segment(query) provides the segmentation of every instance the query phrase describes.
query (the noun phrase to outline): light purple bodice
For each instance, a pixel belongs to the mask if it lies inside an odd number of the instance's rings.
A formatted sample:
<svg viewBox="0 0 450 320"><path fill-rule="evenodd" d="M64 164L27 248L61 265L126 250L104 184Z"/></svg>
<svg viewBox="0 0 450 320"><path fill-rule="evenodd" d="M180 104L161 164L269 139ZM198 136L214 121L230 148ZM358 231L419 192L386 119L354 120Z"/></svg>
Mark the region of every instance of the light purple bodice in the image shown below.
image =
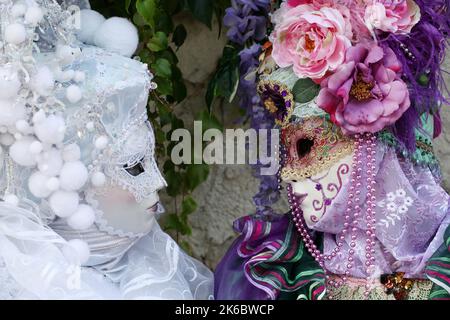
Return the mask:
<svg viewBox="0 0 450 320"><path fill-rule="evenodd" d="M443 234L450 223L449 204L449 196L436 180L428 168L418 166L397 156L395 149L383 147L380 143L377 151L376 202L376 235L375 256L376 276L381 274L397 272L405 272L408 278L423 278L422 272L427 261L443 242ZM330 208L313 228L317 231L324 232L324 254L330 254L337 245L336 236L344 227L344 213L347 207L349 184L346 184L333 202ZM350 276L363 278L367 277L365 270L366 256L366 223L363 214L359 221L354 259L355 267L351 269ZM326 269L334 274L343 274L346 270L350 238L349 234L345 239L343 248L334 259L325 263ZM363 182L361 190L361 205L364 213L366 187Z"/></svg>

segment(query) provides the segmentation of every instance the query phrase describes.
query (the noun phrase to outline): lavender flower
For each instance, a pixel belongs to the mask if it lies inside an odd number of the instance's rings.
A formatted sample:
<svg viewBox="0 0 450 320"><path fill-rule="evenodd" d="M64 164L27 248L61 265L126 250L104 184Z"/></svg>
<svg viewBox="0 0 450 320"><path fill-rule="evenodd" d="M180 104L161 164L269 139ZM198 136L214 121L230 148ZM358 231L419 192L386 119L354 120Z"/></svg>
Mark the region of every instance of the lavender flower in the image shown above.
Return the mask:
<svg viewBox="0 0 450 320"><path fill-rule="evenodd" d="M266 37L267 31L267 19L270 6L270 0L232 0L232 6L226 10L226 14L224 18L224 25L229 28L228 35L229 40L238 45L242 46L248 43L254 43L249 47L244 48L240 53L240 64L239 68L240 74L240 81L238 90L239 102L241 107L246 110L246 115L250 120L252 129L272 129L275 123L273 117L264 107L260 98L257 92L256 75L259 64L259 57L262 51L261 46L255 42L261 41ZM257 207L257 214L262 215L272 215L274 210L270 207L279 200L280 194L278 188L278 176L262 176L260 173L263 165L259 163L253 166L254 176L260 180L260 191L253 197L254 202ZM268 144L271 144L272 139L268 136Z"/></svg>
<svg viewBox="0 0 450 320"><path fill-rule="evenodd" d="M264 39L266 35L267 13L270 6L270 0L232 0L232 6L226 9L223 21L225 26L229 28L229 30L227 34L229 39L233 42L243 46L248 41L260 41Z"/></svg>

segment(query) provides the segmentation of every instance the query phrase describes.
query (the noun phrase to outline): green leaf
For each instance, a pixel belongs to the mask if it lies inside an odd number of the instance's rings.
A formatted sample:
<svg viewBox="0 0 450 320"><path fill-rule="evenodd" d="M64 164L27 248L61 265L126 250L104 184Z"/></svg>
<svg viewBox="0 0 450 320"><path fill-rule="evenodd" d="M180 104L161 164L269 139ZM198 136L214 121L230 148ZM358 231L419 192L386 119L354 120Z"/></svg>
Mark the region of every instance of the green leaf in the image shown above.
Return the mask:
<svg viewBox="0 0 450 320"><path fill-rule="evenodd" d="M181 174L173 169L174 170L170 170L164 171L164 175L167 182L168 186L166 189L168 195L172 197L174 197L178 196L181 192L182 188L182 184L180 182L182 178Z"/></svg>
<svg viewBox="0 0 450 320"><path fill-rule="evenodd" d="M182 206L182 210L181 215L182 219L187 219L188 216L193 213L197 210L198 206L196 202L193 198L189 196L183 201Z"/></svg>
<svg viewBox="0 0 450 320"><path fill-rule="evenodd" d="M168 39L167 35L163 32L157 32L153 37L147 44L147 46L151 51L156 52L162 51L168 48Z"/></svg>
<svg viewBox="0 0 450 320"><path fill-rule="evenodd" d="M165 220L165 227L166 231L173 230L178 232L182 234L183 235L190 235L192 234L192 230L189 225L187 217L183 217L179 216L176 214L167 214Z"/></svg>
<svg viewBox="0 0 450 320"><path fill-rule="evenodd" d="M212 129L217 129L222 131L223 130L223 126L219 120L212 114L205 110L206 111L201 112L199 116L198 117L199 121L202 121L202 125L203 133L207 130Z"/></svg>
<svg viewBox="0 0 450 320"><path fill-rule="evenodd" d="M171 77L172 73L172 67L170 63L167 59L161 58L160 57L151 67L152 69L157 76L167 78Z"/></svg>
<svg viewBox="0 0 450 320"><path fill-rule="evenodd" d="M211 24L214 11L214 0L187 0L189 8L192 13L196 19L203 23L210 28L211 28Z"/></svg>
<svg viewBox="0 0 450 320"><path fill-rule="evenodd" d="M306 103L312 101L318 95L321 87L310 79L308 78L306 79L299 79L295 84L292 91L294 96L295 101L299 103Z"/></svg>
<svg viewBox="0 0 450 320"><path fill-rule="evenodd" d="M163 127L171 123L172 121L172 114L168 107L167 106L163 104L157 105L159 120L161 127Z"/></svg>
<svg viewBox="0 0 450 320"><path fill-rule="evenodd" d="M129 14L130 13L129 10L131 3L132 0L125 0L125 6L126 12Z"/></svg>
<svg viewBox="0 0 450 320"><path fill-rule="evenodd" d="M142 27L146 25L147 23L141 15L137 12L133 15L132 19L133 23L142 31Z"/></svg>
<svg viewBox="0 0 450 320"><path fill-rule="evenodd" d="M187 32L184 26L180 24L175 29L173 34L172 41L177 47L181 47L184 43L187 37Z"/></svg>
<svg viewBox="0 0 450 320"><path fill-rule="evenodd" d="M151 28L155 29L155 19L157 11L157 0L137 0L136 5L137 12L140 14Z"/></svg>
<svg viewBox="0 0 450 320"><path fill-rule="evenodd" d="M209 166L205 164L193 164L189 165L186 172L187 177L186 185L187 183L187 188L191 191L195 190L199 185L206 181L209 175Z"/></svg>
<svg viewBox="0 0 450 320"><path fill-rule="evenodd" d="M174 98L176 102L182 102L187 96L187 89L185 85L183 80L181 78L176 80L173 83L173 98Z"/></svg>
<svg viewBox="0 0 450 320"><path fill-rule="evenodd" d="M156 82L158 87L157 90L158 93L164 96L172 95L173 93L173 88L172 81L169 79L165 77L161 77L157 76L154 81Z"/></svg>
<svg viewBox="0 0 450 320"><path fill-rule="evenodd" d="M239 67L240 59L238 53L238 49L228 44L224 49L222 58L221 58L215 75L208 85L206 96L206 101L209 113L210 112L215 98L220 97L226 98L230 102L232 102L236 94L239 84Z"/></svg>
<svg viewBox="0 0 450 320"><path fill-rule="evenodd" d="M161 4L166 12L170 15L172 16L178 13L183 7L183 1L175 0L163 0L161 3Z"/></svg>

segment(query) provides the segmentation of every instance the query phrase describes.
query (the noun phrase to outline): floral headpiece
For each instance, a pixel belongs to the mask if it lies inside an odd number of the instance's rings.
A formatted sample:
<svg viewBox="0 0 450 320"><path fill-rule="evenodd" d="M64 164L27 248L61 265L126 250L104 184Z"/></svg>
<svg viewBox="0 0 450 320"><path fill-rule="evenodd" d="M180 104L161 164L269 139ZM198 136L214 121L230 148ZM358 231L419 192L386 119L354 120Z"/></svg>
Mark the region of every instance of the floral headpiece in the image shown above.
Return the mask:
<svg viewBox="0 0 450 320"><path fill-rule="evenodd" d="M351 1L341 0L285 0L272 16L274 28L270 38L272 45L271 57L279 68L291 69L296 80L290 79L289 91L285 91L284 80L277 84L261 82L259 89L263 104L274 116L278 125L285 125L300 106L313 100L347 136L362 133L374 133L389 132L397 142L413 152L416 148L416 129L421 127L424 114L434 121L434 137L440 134L439 106L447 101L442 91L445 86L440 66L444 57L450 29L449 1L400 0L396 1L370 0Z"/></svg>

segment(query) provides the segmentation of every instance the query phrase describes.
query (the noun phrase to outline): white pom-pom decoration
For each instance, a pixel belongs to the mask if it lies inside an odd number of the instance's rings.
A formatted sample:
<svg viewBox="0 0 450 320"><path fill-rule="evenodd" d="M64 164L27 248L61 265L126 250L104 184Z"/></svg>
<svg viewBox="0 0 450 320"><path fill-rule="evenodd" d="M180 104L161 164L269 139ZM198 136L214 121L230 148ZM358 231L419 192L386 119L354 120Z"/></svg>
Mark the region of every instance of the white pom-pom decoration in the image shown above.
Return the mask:
<svg viewBox="0 0 450 320"><path fill-rule="evenodd" d="M14 206L18 206L19 202L19 198L16 195L12 194L6 194L4 197L4 202Z"/></svg>
<svg viewBox="0 0 450 320"><path fill-rule="evenodd" d="M0 68L0 99L11 99L16 98L21 87L21 83L16 72L13 71L9 68Z"/></svg>
<svg viewBox="0 0 450 320"><path fill-rule="evenodd" d="M84 186L88 179L88 171L86 167L83 163L79 161L69 162L65 163L60 173L60 184L61 188L67 191L76 191L80 189Z"/></svg>
<svg viewBox="0 0 450 320"><path fill-rule="evenodd" d="M50 116L41 121L36 122L34 127L36 136L44 143L51 144L57 144L61 143L64 139L66 128L64 119L62 117L55 115L50 115Z"/></svg>
<svg viewBox="0 0 450 320"><path fill-rule="evenodd" d="M60 186L59 178L53 177L48 180L46 185L48 189L52 191L53 192L58 190Z"/></svg>
<svg viewBox="0 0 450 320"><path fill-rule="evenodd" d="M79 56L81 52L79 48L73 48L67 45L58 45L56 49L56 55L62 65L66 65L70 64Z"/></svg>
<svg viewBox="0 0 450 320"><path fill-rule="evenodd" d="M67 220L68 225L73 229L76 230L85 230L91 227L95 221L95 213L93 209L89 205L81 204L76 211L76 212L71 215Z"/></svg>
<svg viewBox="0 0 450 320"><path fill-rule="evenodd" d="M101 187L105 185L106 181L106 177L104 173L100 172L94 172L91 178L92 185L96 187Z"/></svg>
<svg viewBox="0 0 450 320"><path fill-rule="evenodd" d="M47 188L47 182L50 178L39 172L35 172L35 173L31 175L28 182L28 186L31 193L33 195L38 198L46 198L50 195L52 191Z"/></svg>
<svg viewBox="0 0 450 320"><path fill-rule="evenodd" d="M31 85L34 91L35 91L40 95L46 97L50 95L51 94L54 87L55 82L55 78L53 73L48 67L44 66L38 69L35 75L33 75Z"/></svg>
<svg viewBox="0 0 450 320"><path fill-rule="evenodd" d="M66 90L66 97L70 103L75 103L79 102L82 98L82 92L79 86L75 85L70 85Z"/></svg>
<svg viewBox="0 0 450 320"><path fill-rule="evenodd" d="M63 160L66 162L72 162L80 160L81 154L81 152L80 147L76 144L71 144L66 146L65 146L63 150Z"/></svg>
<svg viewBox="0 0 450 320"><path fill-rule="evenodd" d="M29 133L30 129L30 127L29 123L25 120L24 121L23 119L16 122L16 128L19 132L24 133Z"/></svg>
<svg viewBox="0 0 450 320"><path fill-rule="evenodd" d="M67 70L65 70L62 74L62 79L63 81L61 82L66 82L70 81L74 78L75 74L75 71L71 69Z"/></svg>
<svg viewBox="0 0 450 320"><path fill-rule="evenodd" d="M4 133L0 135L0 143L5 146L9 146L13 144L15 141L14 136L8 133Z"/></svg>
<svg viewBox="0 0 450 320"><path fill-rule="evenodd" d="M11 14L12 16L17 18L22 16L26 13L27 9L27 7L26 5L22 3L17 3L19 4L15 4L11 9Z"/></svg>
<svg viewBox="0 0 450 320"><path fill-rule="evenodd" d="M73 80L78 83L84 82L85 80L85 73L81 71L75 71L75 73L73 77Z"/></svg>
<svg viewBox="0 0 450 320"><path fill-rule="evenodd" d="M32 6L30 7L29 7L25 14L25 22L32 25L36 25L43 20L43 14L44 16L42 9L37 6Z"/></svg>
<svg viewBox="0 0 450 320"><path fill-rule="evenodd" d="M77 239L73 239L73 240L68 241L69 246L76 252L78 259L79 263L82 265L88 262L91 252L90 254L90 249L88 245L85 241Z"/></svg>
<svg viewBox="0 0 450 320"><path fill-rule="evenodd" d="M44 121L46 118L45 112L42 110L40 110L34 114L32 120L34 124L37 124Z"/></svg>
<svg viewBox="0 0 450 320"><path fill-rule="evenodd" d="M10 148L10 155L13 161L22 166L27 167L33 167L36 163L36 159L32 155L30 151L30 147L36 140L32 138L25 138L16 141Z"/></svg>
<svg viewBox="0 0 450 320"><path fill-rule="evenodd" d="M62 218L66 218L70 216L76 212L78 208L79 204L79 196L77 192L58 191L51 195L49 201L50 207L57 216Z"/></svg>
<svg viewBox="0 0 450 320"><path fill-rule="evenodd" d="M55 148L52 148L52 149L48 151L43 153L42 156L38 162L38 167L41 172L46 175L50 177L53 177L59 174L63 166L63 158L62 160L61 152Z"/></svg>
<svg viewBox="0 0 450 320"><path fill-rule="evenodd" d="M57 81L62 83L71 81L74 76L74 72L73 70L69 70L63 71L61 69L55 68L54 72L55 76L55 78Z"/></svg>
<svg viewBox="0 0 450 320"><path fill-rule="evenodd" d="M26 109L24 105L19 102L15 102L11 100L0 100L0 125L10 127L15 127L16 122L26 117Z"/></svg>
<svg viewBox="0 0 450 320"><path fill-rule="evenodd" d="M86 9L80 11L80 28L77 33L77 37L81 42L92 45L94 44L94 37L96 32L105 20L105 18L99 12L92 10Z"/></svg>
<svg viewBox="0 0 450 320"><path fill-rule="evenodd" d="M20 44L26 40L27 35L25 27L22 24L18 23L14 23L9 25L5 28L4 38L5 37L6 42L16 45Z"/></svg>
<svg viewBox="0 0 450 320"><path fill-rule="evenodd" d="M95 147L100 150L102 150L106 148L108 144L108 138L105 136L103 135L99 137L95 140Z"/></svg>
<svg viewBox="0 0 450 320"><path fill-rule="evenodd" d="M43 149L43 147L42 143L38 141L35 141L30 144L29 150L32 155L37 155L41 153Z"/></svg>
<svg viewBox="0 0 450 320"><path fill-rule="evenodd" d="M95 127L94 122L91 121L86 124L86 129L91 132L94 131Z"/></svg>
<svg viewBox="0 0 450 320"><path fill-rule="evenodd" d="M131 57L137 49L139 42L138 32L135 26L131 22L126 19L117 17L113 17L108 19L100 26L95 35L94 39L95 45L104 49L127 57Z"/></svg>

